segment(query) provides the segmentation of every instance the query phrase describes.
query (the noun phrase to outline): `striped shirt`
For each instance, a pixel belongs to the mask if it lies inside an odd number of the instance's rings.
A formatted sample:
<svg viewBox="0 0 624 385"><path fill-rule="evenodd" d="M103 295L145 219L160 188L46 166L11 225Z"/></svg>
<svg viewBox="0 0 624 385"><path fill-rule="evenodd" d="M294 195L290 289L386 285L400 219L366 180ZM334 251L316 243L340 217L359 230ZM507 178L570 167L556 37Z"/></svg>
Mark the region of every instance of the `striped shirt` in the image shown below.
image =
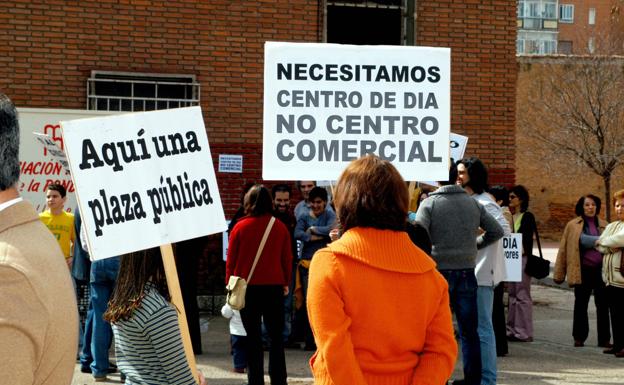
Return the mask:
<svg viewBox="0 0 624 385"><path fill-rule="evenodd" d="M133 312L129 320L118 322L112 326L115 337L115 346L117 361L120 371L126 375L126 385L158 385L171 384L180 385L184 384L195 385L191 370L186 359L178 323L177 312L157 291L153 286L147 285L146 294L141 303L140 307Z"/></svg>

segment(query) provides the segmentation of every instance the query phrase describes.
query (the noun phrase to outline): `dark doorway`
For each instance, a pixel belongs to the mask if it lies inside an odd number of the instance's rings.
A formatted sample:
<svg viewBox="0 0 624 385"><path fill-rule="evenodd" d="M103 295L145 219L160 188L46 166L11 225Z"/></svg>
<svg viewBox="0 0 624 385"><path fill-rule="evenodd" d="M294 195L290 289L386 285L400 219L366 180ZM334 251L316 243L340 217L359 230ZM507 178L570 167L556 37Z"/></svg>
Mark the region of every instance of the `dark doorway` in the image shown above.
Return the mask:
<svg viewBox="0 0 624 385"><path fill-rule="evenodd" d="M327 43L370 45L402 45L402 34L401 19L402 15L400 1L356 2L342 2L334 4L328 2L327 9ZM397 3L384 6L376 3Z"/></svg>

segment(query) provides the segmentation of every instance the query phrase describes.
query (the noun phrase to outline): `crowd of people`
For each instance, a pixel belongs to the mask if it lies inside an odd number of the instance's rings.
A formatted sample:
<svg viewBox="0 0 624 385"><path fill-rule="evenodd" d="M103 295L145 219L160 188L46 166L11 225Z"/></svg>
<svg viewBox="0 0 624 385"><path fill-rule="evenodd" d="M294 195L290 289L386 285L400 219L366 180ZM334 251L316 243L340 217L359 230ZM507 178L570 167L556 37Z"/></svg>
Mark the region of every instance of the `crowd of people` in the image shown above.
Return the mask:
<svg viewBox="0 0 624 385"><path fill-rule="evenodd" d="M330 198L328 190L311 181L298 181L296 185L302 198L291 212L291 186L277 183L270 189L260 184L244 185L240 208L230 226L225 276L248 277L244 308L236 310L225 304L221 313L229 319L234 372L247 374L248 385L264 384L264 349L269 349L269 376L272 385L287 384L285 349L296 348L314 351L310 364L316 384L368 383L373 384L445 383L451 378L460 346L464 375L452 384L489 385L497 383L497 357L508 355L508 342L533 342L531 278L524 270L537 234L537 221L529 209L529 192L522 186L489 188L487 168L480 159L472 157L451 163L448 178L437 188L420 189L410 197L409 187L392 164L370 154L350 163L340 176ZM97 382L118 370L126 384L206 384L206 379L187 363L175 309L171 301L158 248L91 262L79 211L72 215L65 211L66 190L55 183L46 188L47 211L39 215L17 193L19 129L15 107L7 97L0 94L0 302L3 308L0 326L3 354L3 377L9 384L69 384L78 350L81 371L91 373ZM624 358L624 259L620 256L624 243L624 189L613 196L616 220L609 224L600 218L601 200L593 194L581 196L576 205L576 217L565 226L553 275L556 284L566 280L574 290L573 345L581 348L589 336L588 303L593 293L597 314L598 345L607 353ZM502 238L512 233L522 233L522 279L518 282L507 282ZM89 284L90 298L84 329L77 320L76 286ZM114 334L117 366L108 360ZM505 318L504 292L508 293L508 310Z"/></svg>

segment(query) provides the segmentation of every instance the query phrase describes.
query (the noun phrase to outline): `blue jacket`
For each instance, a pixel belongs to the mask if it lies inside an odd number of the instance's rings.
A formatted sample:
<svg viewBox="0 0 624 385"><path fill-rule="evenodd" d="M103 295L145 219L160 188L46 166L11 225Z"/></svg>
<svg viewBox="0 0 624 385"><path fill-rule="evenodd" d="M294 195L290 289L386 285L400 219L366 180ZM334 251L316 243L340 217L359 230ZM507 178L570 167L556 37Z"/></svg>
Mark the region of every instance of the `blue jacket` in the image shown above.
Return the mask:
<svg viewBox="0 0 624 385"><path fill-rule="evenodd" d="M74 247L74 256L71 273L76 280L85 281L90 281L90 273L91 261L88 252L81 247L81 234L80 230L81 226L81 216L78 208L76 208L74 215L75 238Z"/></svg>

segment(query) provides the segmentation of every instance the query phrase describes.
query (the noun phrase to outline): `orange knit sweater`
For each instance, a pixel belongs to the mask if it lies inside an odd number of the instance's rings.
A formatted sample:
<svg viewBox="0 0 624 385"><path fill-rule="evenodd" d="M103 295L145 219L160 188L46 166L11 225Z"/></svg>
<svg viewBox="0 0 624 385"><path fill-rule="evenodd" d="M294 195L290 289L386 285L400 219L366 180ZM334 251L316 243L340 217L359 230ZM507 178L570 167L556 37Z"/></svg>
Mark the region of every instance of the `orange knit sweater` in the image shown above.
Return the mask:
<svg viewBox="0 0 624 385"><path fill-rule="evenodd" d="M307 305L310 322L318 349L310 361L316 384L355 385L444 384L451 375L457 355L457 348L452 325L447 283L435 268L435 262L421 250L414 246L405 232L360 227L348 230L340 239L315 254L310 269Z"/></svg>

